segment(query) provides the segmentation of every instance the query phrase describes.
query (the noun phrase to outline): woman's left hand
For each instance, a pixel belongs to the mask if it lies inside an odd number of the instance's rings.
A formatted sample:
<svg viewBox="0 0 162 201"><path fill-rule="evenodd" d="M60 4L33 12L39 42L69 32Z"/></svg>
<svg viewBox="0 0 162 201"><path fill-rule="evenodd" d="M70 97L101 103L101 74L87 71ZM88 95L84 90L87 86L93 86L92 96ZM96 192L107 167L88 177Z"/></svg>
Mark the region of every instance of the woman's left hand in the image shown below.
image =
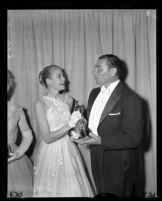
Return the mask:
<svg viewBox="0 0 162 201"><path fill-rule="evenodd" d="M10 153L8 154L12 157L8 158L8 163L10 163L10 162L15 160L19 158L20 158L20 157L18 153L18 152L15 151L14 153Z"/></svg>

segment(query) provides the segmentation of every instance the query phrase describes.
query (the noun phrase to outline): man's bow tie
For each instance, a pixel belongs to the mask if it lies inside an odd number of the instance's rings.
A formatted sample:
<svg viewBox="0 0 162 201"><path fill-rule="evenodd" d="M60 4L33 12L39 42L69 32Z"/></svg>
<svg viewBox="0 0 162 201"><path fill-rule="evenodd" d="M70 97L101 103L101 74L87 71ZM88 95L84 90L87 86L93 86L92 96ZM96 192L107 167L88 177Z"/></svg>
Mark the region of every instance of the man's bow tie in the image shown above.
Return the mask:
<svg viewBox="0 0 162 201"><path fill-rule="evenodd" d="M110 91L103 86L101 88L101 93L106 93L107 92L108 93Z"/></svg>

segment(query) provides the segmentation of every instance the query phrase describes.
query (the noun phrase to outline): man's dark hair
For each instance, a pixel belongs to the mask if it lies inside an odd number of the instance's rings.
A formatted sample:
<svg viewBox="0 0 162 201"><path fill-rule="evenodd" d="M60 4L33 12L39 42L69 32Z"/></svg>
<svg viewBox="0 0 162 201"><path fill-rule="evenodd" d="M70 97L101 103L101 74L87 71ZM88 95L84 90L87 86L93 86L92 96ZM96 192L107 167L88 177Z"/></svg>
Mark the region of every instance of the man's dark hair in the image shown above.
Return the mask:
<svg viewBox="0 0 162 201"><path fill-rule="evenodd" d="M120 80L122 76L122 70L120 60L118 57L112 54L104 54L106 55L102 55L97 59L106 59L107 60L107 64L111 70L111 68L116 68L117 70L116 76L117 75Z"/></svg>

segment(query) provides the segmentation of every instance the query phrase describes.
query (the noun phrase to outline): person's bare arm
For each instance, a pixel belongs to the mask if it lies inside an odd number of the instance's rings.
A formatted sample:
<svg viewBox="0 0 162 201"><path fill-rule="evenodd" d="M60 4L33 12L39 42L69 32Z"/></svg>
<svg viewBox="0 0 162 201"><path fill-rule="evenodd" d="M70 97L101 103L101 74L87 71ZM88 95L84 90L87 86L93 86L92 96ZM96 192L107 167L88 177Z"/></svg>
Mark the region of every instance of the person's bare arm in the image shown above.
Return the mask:
<svg viewBox="0 0 162 201"><path fill-rule="evenodd" d="M32 133L30 129L26 120L25 114L24 113L22 109L20 116L20 119L18 123L18 125L21 131L22 136L22 140L19 146L14 153L10 153L10 157L11 156L8 160L8 162L10 162L19 158L23 156L30 146L32 142L33 138Z"/></svg>
<svg viewBox="0 0 162 201"><path fill-rule="evenodd" d="M55 131L51 132L50 131L46 116L45 111L45 109L43 103L40 101L35 104L35 111L38 125L39 129L40 132L42 136L44 141L48 144L52 143L53 142L66 135L71 128L68 124L68 123L61 128Z"/></svg>

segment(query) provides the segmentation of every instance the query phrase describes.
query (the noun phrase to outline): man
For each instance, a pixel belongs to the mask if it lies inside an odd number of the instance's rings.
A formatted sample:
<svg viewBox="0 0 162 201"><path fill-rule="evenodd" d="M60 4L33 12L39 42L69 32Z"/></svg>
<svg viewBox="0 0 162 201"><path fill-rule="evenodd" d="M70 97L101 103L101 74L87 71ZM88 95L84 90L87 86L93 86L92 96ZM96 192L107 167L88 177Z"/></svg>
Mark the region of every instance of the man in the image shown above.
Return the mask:
<svg viewBox="0 0 162 201"><path fill-rule="evenodd" d="M122 71L119 58L115 55L107 54L99 57L94 70L94 77L97 83L100 87L93 89L90 94L88 102L87 114L89 119L88 126L91 131L90 136L83 139L73 140L78 143L90 145L91 160L92 172L97 190L97 194L106 193L111 193L121 197L131 197L133 194L133 190L134 184L137 179L138 175L140 156L140 150L139 146L142 139L143 127L142 100L120 80L122 77Z"/></svg>

